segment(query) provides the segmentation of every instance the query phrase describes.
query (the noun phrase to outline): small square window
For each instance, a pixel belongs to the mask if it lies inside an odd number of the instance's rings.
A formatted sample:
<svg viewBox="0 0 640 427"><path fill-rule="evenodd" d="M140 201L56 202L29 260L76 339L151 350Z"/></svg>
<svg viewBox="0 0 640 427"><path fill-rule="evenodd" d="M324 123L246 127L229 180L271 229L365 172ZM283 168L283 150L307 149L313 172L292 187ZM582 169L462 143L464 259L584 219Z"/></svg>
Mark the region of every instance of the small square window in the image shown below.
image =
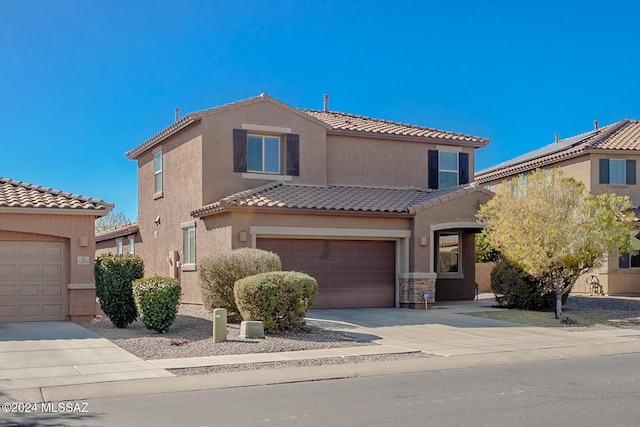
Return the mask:
<svg viewBox="0 0 640 427"><path fill-rule="evenodd" d="M280 173L280 137L267 136L247 135L247 171L253 172L276 173Z"/></svg>
<svg viewBox="0 0 640 427"><path fill-rule="evenodd" d="M616 185L622 185L626 184L625 160L617 159L609 159L609 183Z"/></svg>

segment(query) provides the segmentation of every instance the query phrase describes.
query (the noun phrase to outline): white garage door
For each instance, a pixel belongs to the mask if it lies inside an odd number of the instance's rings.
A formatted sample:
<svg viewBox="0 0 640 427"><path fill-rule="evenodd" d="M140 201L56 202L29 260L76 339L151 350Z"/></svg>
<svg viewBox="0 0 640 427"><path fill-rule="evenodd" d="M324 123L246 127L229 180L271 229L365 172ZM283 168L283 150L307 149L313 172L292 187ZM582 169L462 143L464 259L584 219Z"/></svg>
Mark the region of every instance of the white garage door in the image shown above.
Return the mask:
<svg viewBox="0 0 640 427"><path fill-rule="evenodd" d="M52 242L6 242L0 241L0 322L65 320L66 308L65 252L64 243Z"/></svg>

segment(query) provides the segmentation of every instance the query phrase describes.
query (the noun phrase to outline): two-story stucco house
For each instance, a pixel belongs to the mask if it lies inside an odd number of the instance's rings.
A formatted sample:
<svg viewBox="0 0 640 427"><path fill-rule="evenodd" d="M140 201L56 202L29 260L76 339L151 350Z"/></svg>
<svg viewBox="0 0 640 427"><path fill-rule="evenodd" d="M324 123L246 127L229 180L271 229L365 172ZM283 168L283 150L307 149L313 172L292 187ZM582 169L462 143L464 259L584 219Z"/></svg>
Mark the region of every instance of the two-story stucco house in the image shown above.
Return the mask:
<svg viewBox="0 0 640 427"><path fill-rule="evenodd" d="M538 168L545 169L557 167L563 170L565 175L583 182L588 190L595 194L612 193L629 196L635 208L640 207L640 191L636 164L640 159L640 122L633 120L623 120L601 128L596 121L592 130L569 138L558 140L557 135L554 143L477 173L475 178L478 184L498 192L502 183L518 175L528 173ZM631 253L611 254L606 263L596 274L605 293L612 295L640 295L640 223L635 223L631 241L633 249ZM584 277L578 281L572 292L577 293L591 292Z"/></svg>
<svg viewBox="0 0 640 427"><path fill-rule="evenodd" d="M143 258L147 275L157 274L179 277L183 288L183 303L201 303L197 266L200 258L219 250L252 247L275 251L282 259L283 269L307 272L318 280L319 290L313 308L395 307L424 308L423 291L429 291L429 299L473 299L475 295L474 264L474 235L480 228L474 217L478 206L490 199L492 193L469 183L473 176L474 150L487 144L488 139L337 112L297 109L263 94L259 96L187 115L125 154L138 163L139 222L120 232L116 230L99 238L99 253L113 251L116 234L127 251L132 251Z"/></svg>

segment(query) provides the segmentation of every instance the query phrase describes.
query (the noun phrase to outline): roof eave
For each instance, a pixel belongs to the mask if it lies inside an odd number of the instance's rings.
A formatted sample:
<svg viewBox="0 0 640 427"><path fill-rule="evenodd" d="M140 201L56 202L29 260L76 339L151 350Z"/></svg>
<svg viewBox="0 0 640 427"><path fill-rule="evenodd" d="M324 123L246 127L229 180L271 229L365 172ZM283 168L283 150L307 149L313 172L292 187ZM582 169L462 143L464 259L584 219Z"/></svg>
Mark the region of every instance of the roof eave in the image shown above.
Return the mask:
<svg viewBox="0 0 640 427"><path fill-rule="evenodd" d="M353 136L377 139L409 141L413 142L430 143L441 145L460 146L465 146L475 148L480 148L484 147L489 143L489 139L479 139L479 141L465 141L442 138L433 138L407 135L403 135L362 131L357 131L338 129L332 129L326 133L328 135L345 136Z"/></svg>
<svg viewBox="0 0 640 427"><path fill-rule="evenodd" d="M0 207L0 214L5 213L31 214L46 215L82 215L100 217L107 215L114 207L110 206L103 209L85 208L59 208L43 207L39 208L23 207Z"/></svg>

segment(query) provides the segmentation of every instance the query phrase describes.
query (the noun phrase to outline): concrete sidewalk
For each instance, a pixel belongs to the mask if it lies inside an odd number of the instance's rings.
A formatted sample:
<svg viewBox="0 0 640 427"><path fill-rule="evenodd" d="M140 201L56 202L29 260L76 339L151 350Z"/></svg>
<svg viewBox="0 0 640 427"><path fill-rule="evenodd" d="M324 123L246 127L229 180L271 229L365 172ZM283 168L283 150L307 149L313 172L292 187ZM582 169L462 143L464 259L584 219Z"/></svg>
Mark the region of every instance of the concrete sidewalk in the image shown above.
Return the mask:
<svg viewBox="0 0 640 427"><path fill-rule="evenodd" d="M78 351L69 349L95 347L92 353L102 355L99 364L95 359L75 360L62 366L50 366L55 358L35 357L26 353L13 355L3 351L11 340L2 338L0 344L0 399L7 401L55 401L207 389L363 376L406 373L432 370L619 354L640 352L640 331L620 329L582 332L571 332L550 328L533 327L460 314L468 312L492 310L491 300L458 303L443 303L428 311L395 309L333 310L311 311L307 323L374 340L378 345L331 349L143 361L100 337L75 325L93 336L89 338L66 339L59 343L58 361ZM164 369L324 358L411 352L416 351L432 353L442 357L363 363L348 363L332 365L223 373L197 376L174 376ZM37 351L38 341L27 344Z"/></svg>

